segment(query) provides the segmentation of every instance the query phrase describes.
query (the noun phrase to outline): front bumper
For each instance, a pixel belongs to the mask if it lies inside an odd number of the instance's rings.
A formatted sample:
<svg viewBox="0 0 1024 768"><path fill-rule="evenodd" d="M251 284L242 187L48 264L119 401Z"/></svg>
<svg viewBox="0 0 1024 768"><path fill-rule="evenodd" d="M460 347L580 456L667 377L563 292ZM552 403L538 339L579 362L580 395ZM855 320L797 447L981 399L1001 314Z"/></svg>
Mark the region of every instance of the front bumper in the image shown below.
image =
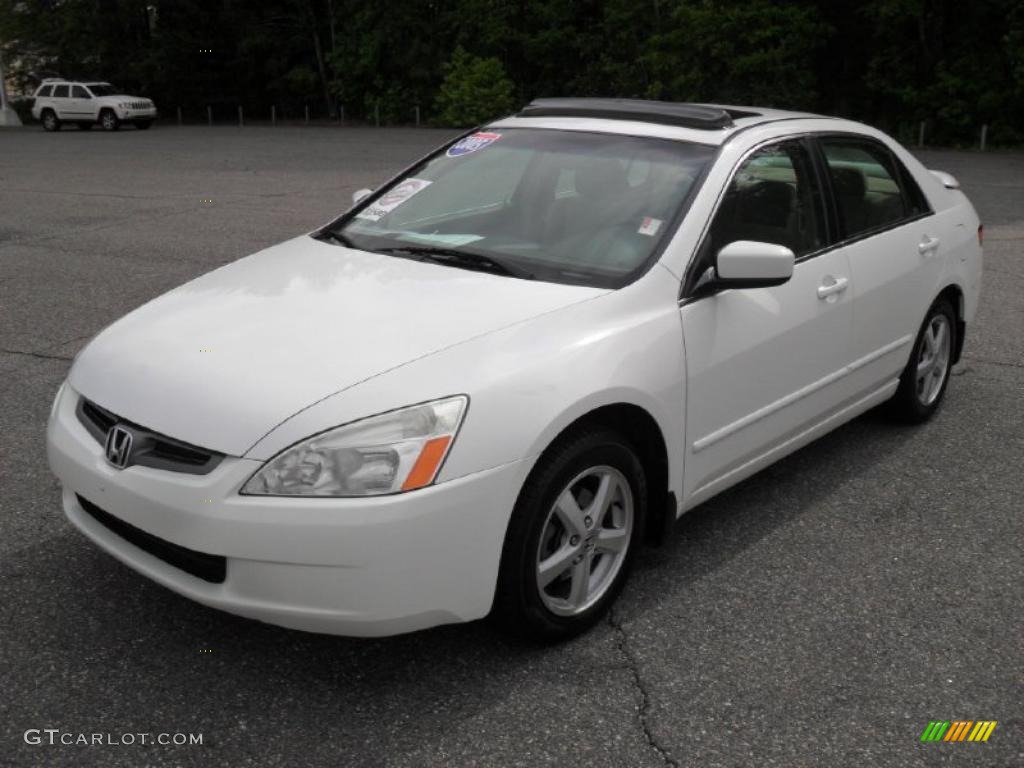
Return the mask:
<svg viewBox="0 0 1024 768"><path fill-rule="evenodd" d="M119 119L123 121L148 120L155 120L158 116L157 110L154 107L149 109L121 109L117 110Z"/></svg>
<svg viewBox="0 0 1024 768"><path fill-rule="evenodd" d="M269 623L310 631L362 636L388 635L483 617L491 608L505 529L520 486L528 469L527 462L516 462L406 494L362 499L312 499L238 496L238 490L262 462L229 457L208 475L190 475L136 466L119 471L107 462L100 446L74 415L78 395L66 385L54 406L47 434L49 464L63 486L63 509L71 522L103 549L147 577L197 602ZM226 579L214 584L192 575L118 535L84 510L79 497L146 533L181 547L226 558Z"/></svg>

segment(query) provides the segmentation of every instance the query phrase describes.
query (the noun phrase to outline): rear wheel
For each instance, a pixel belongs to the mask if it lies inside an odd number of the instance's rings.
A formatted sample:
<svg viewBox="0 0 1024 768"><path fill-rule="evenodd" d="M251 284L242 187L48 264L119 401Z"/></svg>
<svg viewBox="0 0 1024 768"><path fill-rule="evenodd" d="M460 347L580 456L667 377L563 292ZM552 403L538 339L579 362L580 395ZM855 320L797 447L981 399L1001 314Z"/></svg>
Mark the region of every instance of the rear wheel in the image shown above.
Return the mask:
<svg viewBox="0 0 1024 768"><path fill-rule="evenodd" d="M956 341L957 325L955 312L949 301L943 298L935 302L930 309L916 339L909 361L901 376L899 388L888 404L888 412L895 418L910 423L919 423L929 419L940 406L949 380Z"/></svg>
<svg viewBox="0 0 1024 768"><path fill-rule="evenodd" d="M113 110L109 109L104 109L100 116L100 123L104 131L114 131L118 130L120 126L120 122Z"/></svg>
<svg viewBox="0 0 1024 768"><path fill-rule="evenodd" d="M586 429L561 440L542 457L524 485L512 515L503 550L493 617L512 633L550 642L571 637L599 622L621 590L642 537L646 516L646 480L640 460L631 445L617 433L603 429Z"/></svg>
<svg viewBox="0 0 1024 768"><path fill-rule="evenodd" d="M44 130L50 132L59 131L61 126L60 120L57 117L56 113L51 109L45 109L41 115L41 119Z"/></svg>

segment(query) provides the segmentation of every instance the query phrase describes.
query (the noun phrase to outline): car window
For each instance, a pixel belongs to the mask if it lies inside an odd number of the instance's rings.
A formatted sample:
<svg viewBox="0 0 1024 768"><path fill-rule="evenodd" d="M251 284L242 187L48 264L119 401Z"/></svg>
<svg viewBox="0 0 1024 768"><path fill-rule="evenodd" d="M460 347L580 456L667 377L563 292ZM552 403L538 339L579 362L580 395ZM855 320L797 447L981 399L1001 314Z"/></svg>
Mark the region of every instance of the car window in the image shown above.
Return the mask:
<svg viewBox="0 0 1024 768"><path fill-rule="evenodd" d="M691 190L714 153L713 147L679 141L608 134L538 129L506 128L468 135L373 196L339 230L360 249L384 251L427 245L465 251L510 263L540 279L616 287L646 265L672 230L676 214L688 203Z"/></svg>
<svg viewBox="0 0 1024 768"><path fill-rule="evenodd" d="M922 212L920 193L910 188L909 175L899 167L896 160L885 147L872 141L863 139L826 137L821 142L833 188L845 239L890 226Z"/></svg>
<svg viewBox="0 0 1024 768"><path fill-rule="evenodd" d="M710 250L712 255L731 242L743 240L771 243L788 246L798 258L825 246L823 206L809 153L801 141L787 141L759 149L743 163L734 176L710 227Z"/></svg>
<svg viewBox="0 0 1024 768"><path fill-rule="evenodd" d="M77 85L72 86L71 93L71 97L76 98L91 98L89 94L84 87Z"/></svg>
<svg viewBox="0 0 1024 768"><path fill-rule="evenodd" d="M56 98L67 98L69 91L69 85L58 85L60 86L55 86L53 96Z"/></svg>
<svg viewBox="0 0 1024 768"><path fill-rule="evenodd" d="M53 90L53 85L46 85L41 87L37 93L37 98L44 97L49 97Z"/></svg>

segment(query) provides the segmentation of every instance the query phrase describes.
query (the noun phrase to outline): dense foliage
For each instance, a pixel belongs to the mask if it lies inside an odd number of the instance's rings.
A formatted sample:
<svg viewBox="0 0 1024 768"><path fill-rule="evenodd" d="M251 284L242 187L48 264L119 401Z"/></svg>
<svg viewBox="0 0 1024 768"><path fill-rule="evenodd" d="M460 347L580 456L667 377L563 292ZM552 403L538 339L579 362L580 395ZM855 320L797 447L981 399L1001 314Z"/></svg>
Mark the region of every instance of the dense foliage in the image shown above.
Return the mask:
<svg viewBox="0 0 1024 768"><path fill-rule="evenodd" d="M168 111L176 104L196 118L210 105L225 116L240 103L252 114L267 115L272 104L281 116L297 117L308 104L315 116L335 115L343 105L347 117L411 123L416 106L433 121L464 125L500 113L539 95L599 95L758 104L849 115L911 137L924 119L931 141L970 143L984 122L994 142L1024 142L1024 4L1017 0L637 0L396 0L386 3L349 0L0 0L0 45L9 73L27 86L44 74L103 78L151 96Z"/></svg>

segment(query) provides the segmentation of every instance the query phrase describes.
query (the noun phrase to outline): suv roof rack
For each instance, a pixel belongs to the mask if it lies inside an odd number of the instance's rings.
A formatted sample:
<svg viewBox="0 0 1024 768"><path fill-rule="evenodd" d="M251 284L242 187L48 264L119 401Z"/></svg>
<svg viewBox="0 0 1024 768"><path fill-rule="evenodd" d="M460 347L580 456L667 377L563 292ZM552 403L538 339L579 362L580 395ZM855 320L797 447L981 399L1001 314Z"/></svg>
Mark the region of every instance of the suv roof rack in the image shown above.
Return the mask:
<svg viewBox="0 0 1024 768"><path fill-rule="evenodd" d="M68 82L64 78L60 77L52 77L48 78L44 78L41 80L41 84L60 82Z"/></svg>
<svg viewBox="0 0 1024 768"><path fill-rule="evenodd" d="M733 118L752 116L757 113L732 111L719 107L695 104L645 100L597 98L545 98L533 100L517 114L523 117L557 116L568 117L586 117L638 121L671 125L707 130L718 130L733 126Z"/></svg>

